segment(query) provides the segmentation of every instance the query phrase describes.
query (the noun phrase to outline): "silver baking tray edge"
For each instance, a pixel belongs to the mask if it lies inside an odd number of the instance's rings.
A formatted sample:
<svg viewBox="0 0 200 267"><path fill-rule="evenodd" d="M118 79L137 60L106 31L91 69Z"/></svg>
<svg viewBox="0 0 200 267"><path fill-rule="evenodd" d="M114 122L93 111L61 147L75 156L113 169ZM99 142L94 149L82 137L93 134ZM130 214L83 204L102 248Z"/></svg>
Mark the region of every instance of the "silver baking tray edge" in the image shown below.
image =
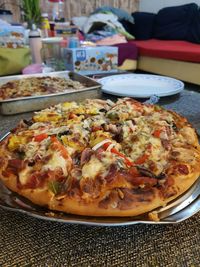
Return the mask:
<svg viewBox="0 0 200 267"><path fill-rule="evenodd" d="M13 80L31 77L43 77L47 76L54 77L69 78L75 81L78 81L86 86L82 89L67 89L65 92L45 95L37 96L24 97L12 99L4 100L0 101L0 113L5 115L9 115L38 110L40 110L59 103L66 101L79 101L83 100L87 98L99 98L101 95L101 84L90 78L79 74L75 72L66 71L56 72L36 74L26 75L20 75L1 77L0 80L0 86L8 82Z"/></svg>

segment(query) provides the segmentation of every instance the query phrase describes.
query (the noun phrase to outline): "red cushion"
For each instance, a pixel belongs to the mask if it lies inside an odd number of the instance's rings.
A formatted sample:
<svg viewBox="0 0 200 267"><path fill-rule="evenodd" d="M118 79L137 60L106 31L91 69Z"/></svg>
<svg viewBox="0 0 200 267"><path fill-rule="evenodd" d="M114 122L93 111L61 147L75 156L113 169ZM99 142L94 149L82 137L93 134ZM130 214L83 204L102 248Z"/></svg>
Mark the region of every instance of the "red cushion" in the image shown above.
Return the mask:
<svg viewBox="0 0 200 267"><path fill-rule="evenodd" d="M173 59L183 61L196 62L200 62L200 45L198 44L191 43L186 41L162 40L153 39L149 39L149 40L142 41L138 41L134 40L129 42L136 44L139 50L139 55L153 57L169 59Z"/></svg>

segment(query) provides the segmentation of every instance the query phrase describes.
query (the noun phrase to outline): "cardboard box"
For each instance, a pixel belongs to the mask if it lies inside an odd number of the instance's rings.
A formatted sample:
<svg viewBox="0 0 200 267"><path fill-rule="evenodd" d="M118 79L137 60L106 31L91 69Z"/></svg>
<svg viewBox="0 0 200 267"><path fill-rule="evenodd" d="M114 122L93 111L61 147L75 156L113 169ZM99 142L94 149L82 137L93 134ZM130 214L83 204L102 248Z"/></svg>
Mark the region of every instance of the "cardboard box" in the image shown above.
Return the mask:
<svg viewBox="0 0 200 267"><path fill-rule="evenodd" d="M118 49L117 47L105 46L98 46L96 47L89 47L69 48L65 48L64 55L64 62L67 70L76 71L81 71L83 74L83 71L94 71L97 73L112 71L112 72L116 70L117 72L118 62Z"/></svg>
<svg viewBox="0 0 200 267"><path fill-rule="evenodd" d="M21 48L25 46L25 31L24 27L20 26L12 26L8 24L3 24L1 25L0 26L0 47L11 48Z"/></svg>

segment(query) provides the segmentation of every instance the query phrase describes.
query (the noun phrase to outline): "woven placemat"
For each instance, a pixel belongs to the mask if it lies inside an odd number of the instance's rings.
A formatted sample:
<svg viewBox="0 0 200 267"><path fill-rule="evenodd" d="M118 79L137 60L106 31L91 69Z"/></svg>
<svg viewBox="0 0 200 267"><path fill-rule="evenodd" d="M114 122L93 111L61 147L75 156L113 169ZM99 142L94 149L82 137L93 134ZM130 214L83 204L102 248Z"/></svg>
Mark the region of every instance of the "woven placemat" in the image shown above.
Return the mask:
<svg viewBox="0 0 200 267"><path fill-rule="evenodd" d="M19 266L70 266L93 267L111 266L166 267L200 267L200 213L181 223L174 225L138 225L119 227L93 227L53 222L33 218L23 214L0 209L0 267ZM161 98L159 104L176 111L187 117L200 134L200 112L199 108L200 98L200 93L194 89L199 89L193 87L192 90L184 90L181 94L165 98ZM16 126L17 122L22 118L30 118L33 113L28 113L12 116L0 116L0 136L4 134L10 129ZM109 97L104 94L104 98Z"/></svg>
<svg viewBox="0 0 200 267"><path fill-rule="evenodd" d="M0 267L17 266L74 266L89 267L114 266L163 267L182 267L186 266L191 267L200 267L200 214L194 216L190 219L176 225L137 225L122 227L93 227L45 221L17 213L0 210Z"/></svg>

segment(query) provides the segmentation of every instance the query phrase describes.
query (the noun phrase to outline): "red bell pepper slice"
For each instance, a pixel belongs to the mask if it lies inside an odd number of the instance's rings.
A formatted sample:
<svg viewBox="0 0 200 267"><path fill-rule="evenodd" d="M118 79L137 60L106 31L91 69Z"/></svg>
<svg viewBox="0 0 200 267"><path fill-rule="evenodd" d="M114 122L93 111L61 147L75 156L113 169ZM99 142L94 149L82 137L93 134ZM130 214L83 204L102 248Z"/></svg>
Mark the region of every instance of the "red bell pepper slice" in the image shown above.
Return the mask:
<svg viewBox="0 0 200 267"><path fill-rule="evenodd" d="M135 164L140 164L138 165L142 164L148 159L149 155L145 154L144 154L138 158L135 162Z"/></svg>
<svg viewBox="0 0 200 267"><path fill-rule="evenodd" d="M40 142L47 138L49 136L45 133L41 133L43 134L36 135L34 138L34 141L39 142Z"/></svg>
<svg viewBox="0 0 200 267"><path fill-rule="evenodd" d="M134 165L133 162L130 161L124 154L119 152L117 149L113 148L112 147L110 151L115 154L124 159L127 166L131 166L130 167ZM104 144L103 147L105 150L109 147L110 144L113 144L110 142L108 142Z"/></svg>
<svg viewBox="0 0 200 267"><path fill-rule="evenodd" d="M59 151L60 152L62 157L66 159L69 159L70 157L66 149L58 140L55 136L51 136L52 146L52 148Z"/></svg>

